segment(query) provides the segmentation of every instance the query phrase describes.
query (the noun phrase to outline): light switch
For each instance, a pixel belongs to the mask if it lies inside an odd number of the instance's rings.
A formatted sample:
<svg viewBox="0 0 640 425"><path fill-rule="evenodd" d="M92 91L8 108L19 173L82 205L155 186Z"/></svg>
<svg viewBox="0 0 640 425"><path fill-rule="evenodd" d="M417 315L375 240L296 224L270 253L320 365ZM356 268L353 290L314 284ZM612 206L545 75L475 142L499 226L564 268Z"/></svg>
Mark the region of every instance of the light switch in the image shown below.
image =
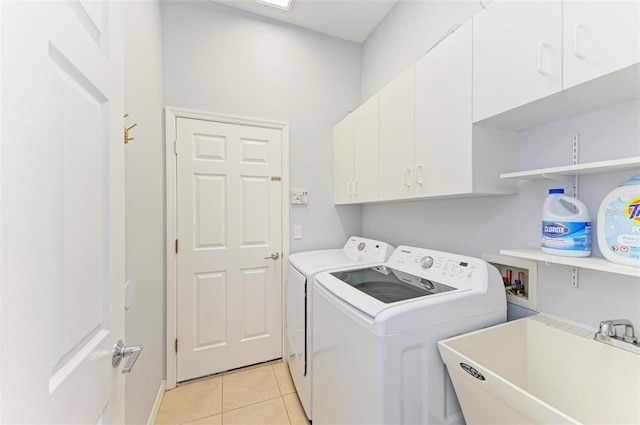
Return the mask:
<svg viewBox="0 0 640 425"><path fill-rule="evenodd" d="M294 239L298 240L302 239L302 225L294 225Z"/></svg>

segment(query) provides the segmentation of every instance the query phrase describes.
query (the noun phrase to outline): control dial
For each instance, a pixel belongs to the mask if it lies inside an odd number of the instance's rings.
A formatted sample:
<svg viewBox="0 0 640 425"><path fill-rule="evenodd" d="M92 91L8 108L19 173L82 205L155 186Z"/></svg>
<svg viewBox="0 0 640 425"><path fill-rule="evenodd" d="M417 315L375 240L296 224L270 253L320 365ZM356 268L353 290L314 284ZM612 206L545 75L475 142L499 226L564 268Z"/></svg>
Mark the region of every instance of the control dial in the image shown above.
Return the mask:
<svg viewBox="0 0 640 425"><path fill-rule="evenodd" d="M366 244L364 242L360 242L357 247L358 251L363 251L365 248Z"/></svg>
<svg viewBox="0 0 640 425"><path fill-rule="evenodd" d="M433 257L429 256L425 256L420 259L420 263L421 267L425 269L429 269L433 265L434 261Z"/></svg>

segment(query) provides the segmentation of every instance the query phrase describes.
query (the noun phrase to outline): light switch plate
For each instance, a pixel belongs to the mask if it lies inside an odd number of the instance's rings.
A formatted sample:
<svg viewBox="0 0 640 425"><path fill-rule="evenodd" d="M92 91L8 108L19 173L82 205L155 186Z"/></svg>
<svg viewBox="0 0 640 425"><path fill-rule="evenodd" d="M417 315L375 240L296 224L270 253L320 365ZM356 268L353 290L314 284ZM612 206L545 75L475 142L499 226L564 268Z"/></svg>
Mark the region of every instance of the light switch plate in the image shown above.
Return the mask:
<svg viewBox="0 0 640 425"><path fill-rule="evenodd" d="M298 240L302 239L302 225L294 225L294 239Z"/></svg>
<svg viewBox="0 0 640 425"><path fill-rule="evenodd" d="M291 192L291 203L294 204L308 204L308 193L307 191L299 190L295 190Z"/></svg>

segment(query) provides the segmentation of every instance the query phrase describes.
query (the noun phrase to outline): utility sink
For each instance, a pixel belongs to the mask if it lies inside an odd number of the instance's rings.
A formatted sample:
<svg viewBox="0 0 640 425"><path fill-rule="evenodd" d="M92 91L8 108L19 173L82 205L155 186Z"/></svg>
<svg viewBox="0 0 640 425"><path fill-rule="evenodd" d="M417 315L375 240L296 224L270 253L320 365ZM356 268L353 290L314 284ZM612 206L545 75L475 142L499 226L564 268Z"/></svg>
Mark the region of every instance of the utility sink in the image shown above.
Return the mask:
<svg viewBox="0 0 640 425"><path fill-rule="evenodd" d="M449 372L467 424L607 424L640 424L640 355L592 339L597 329L546 314L532 316L438 342L440 352Z"/></svg>

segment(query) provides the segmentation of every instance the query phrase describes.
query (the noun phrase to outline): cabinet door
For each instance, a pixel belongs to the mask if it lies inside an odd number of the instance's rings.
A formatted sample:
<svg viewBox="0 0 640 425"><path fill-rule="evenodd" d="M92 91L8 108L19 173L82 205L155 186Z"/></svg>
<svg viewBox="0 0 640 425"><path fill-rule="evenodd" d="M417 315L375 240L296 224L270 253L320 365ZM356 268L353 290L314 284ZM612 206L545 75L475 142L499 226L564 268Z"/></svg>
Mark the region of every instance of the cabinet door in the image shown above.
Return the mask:
<svg viewBox="0 0 640 425"><path fill-rule="evenodd" d="M374 201L378 199L378 111L378 93L364 103L357 109L353 112L354 122L354 199L358 202L365 202Z"/></svg>
<svg viewBox="0 0 640 425"><path fill-rule="evenodd" d="M472 192L472 26L470 22L460 28L416 63L415 68L415 167L416 178L415 196L438 196Z"/></svg>
<svg viewBox="0 0 640 425"><path fill-rule="evenodd" d="M559 0L553 1L496 1L489 2L488 8L473 16L473 117L476 122L541 98L561 90L562 56L562 4Z"/></svg>
<svg viewBox="0 0 640 425"><path fill-rule="evenodd" d="M414 123L414 67L411 66L379 92L379 177L380 181L379 190L380 200L402 199L413 197L414 184L413 167Z"/></svg>
<svg viewBox="0 0 640 425"><path fill-rule="evenodd" d="M353 181L354 153L354 125L353 114L350 114L334 127L333 139L334 145L334 200L335 204L352 203Z"/></svg>
<svg viewBox="0 0 640 425"><path fill-rule="evenodd" d="M640 62L640 1L564 1L563 6L563 22L564 66L563 87L568 88L609 73Z"/></svg>

